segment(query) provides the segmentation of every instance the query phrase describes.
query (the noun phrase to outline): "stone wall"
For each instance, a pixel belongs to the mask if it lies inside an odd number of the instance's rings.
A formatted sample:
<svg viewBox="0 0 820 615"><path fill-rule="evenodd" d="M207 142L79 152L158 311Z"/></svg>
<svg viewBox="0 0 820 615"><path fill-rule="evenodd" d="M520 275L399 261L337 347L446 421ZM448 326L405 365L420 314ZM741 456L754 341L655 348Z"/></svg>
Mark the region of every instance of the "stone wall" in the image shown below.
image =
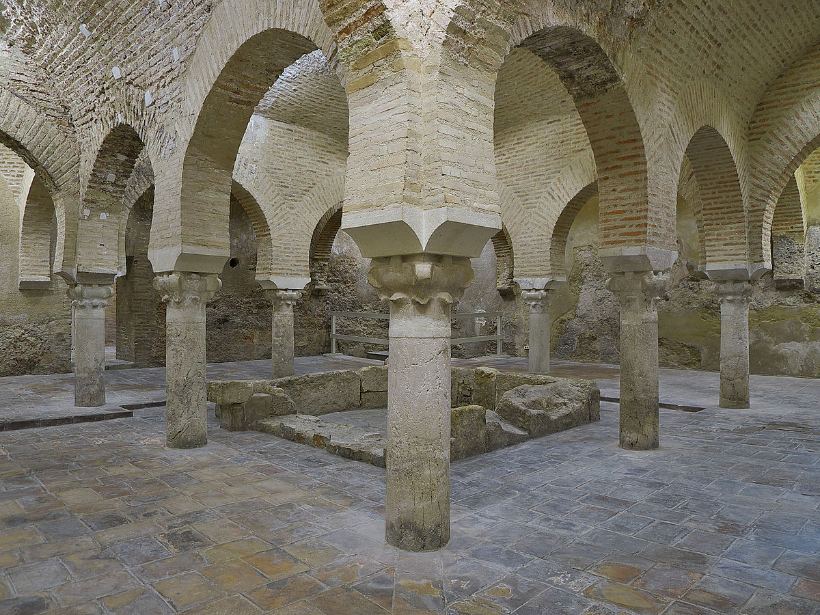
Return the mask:
<svg viewBox="0 0 820 615"><path fill-rule="evenodd" d="M598 256L597 237L597 197L592 197L580 211L571 229L567 254L569 275L568 284L558 292L553 304L552 356L569 360L618 363L619 357L619 324L617 299L605 287L607 275ZM678 203L678 235L679 257L671 272L668 297L659 302L659 329L660 361L663 366L712 370L719 370L720 334L719 304L712 284L697 271L697 231L692 213L683 200ZM769 273L755 285L750 308L750 358L752 373L820 377L820 302L817 297L797 289L779 288Z"/></svg>
<svg viewBox="0 0 820 615"><path fill-rule="evenodd" d="M3 249L0 264L0 370L0 376L62 372L70 371L71 332L70 303L67 297L65 282L55 279L42 288L18 290L20 207L18 201L23 190L27 191L32 178L30 170L21 159L4 147L0 146L0 245Z"/></svg>

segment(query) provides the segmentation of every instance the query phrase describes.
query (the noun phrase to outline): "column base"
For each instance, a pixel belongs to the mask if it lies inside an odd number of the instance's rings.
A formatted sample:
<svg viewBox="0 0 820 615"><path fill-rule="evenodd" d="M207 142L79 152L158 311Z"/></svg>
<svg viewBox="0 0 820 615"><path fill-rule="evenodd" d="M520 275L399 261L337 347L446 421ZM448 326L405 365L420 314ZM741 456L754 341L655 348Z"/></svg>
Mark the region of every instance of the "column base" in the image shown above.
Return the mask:
<svg viewBox="0 0 820 615"><path fill-rule="evenodd" d="M749 400L742 401L732 400L728 400L721 398L719 402L719 407L727 409L747 409L751 408Z"/></svg>

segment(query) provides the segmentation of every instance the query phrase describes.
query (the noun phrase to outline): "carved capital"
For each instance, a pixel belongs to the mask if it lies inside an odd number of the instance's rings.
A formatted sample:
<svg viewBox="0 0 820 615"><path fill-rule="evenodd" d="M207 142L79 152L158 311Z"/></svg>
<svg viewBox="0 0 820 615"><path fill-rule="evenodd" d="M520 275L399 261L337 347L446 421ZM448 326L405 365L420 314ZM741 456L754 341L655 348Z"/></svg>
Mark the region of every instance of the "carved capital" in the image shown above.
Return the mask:
<svg viewBox="0 0 820 615"><path fill-rule="evenodd" d="M459 299L474 276L469 258L460 257L417 254L408 256L397 256L373 259L368 279L370 284L376 289L382 299L393 301L410 301L424 306L434 299L450 305Z"/></svg>
<svg viewBox="0 0 820 615"><path fill-rule="evenodd" d="M521 291L522 300L528 305L530 313L545 313L549 307L549 294L547 290L539 290L527 289Z"/></svg>
<svg viewBox="0 0 820 615"><path fill-rule="evenodd" d="M668 282L668 273L651 271L639 272L627 272L614 272L607 282L607 288L617 296L622 306L630 304L651 306L658 299L666 295L666 286Z"/></svg>
<svg viewBox="0 0 820 615"><path fill-rule="evenodd" d="M299 290L279 289L272 290L267 290L266 295L271 302L275 311L283 308L292 310L297 301L302 297L303 291Z"/></svg>
<svg viewBox="0 0 820 615"><path fill-rule="evenodd" d="M749 281L741 280L733 280L731 281L724 281L716 283L716 289L720 302L741 303L749 303L752 292L752 286Z"/></svg>
<svg viewBox="0 0 820 615"><path fill-rule="evenodd" d="M217 274L205 274L185 272L174 272L155 276L153 285L161 294L163 302L175 304L179 307L185 307L200 304L204 305L213 298L216 293L221 287L221 281Z"/></svg>
<svg viewBox="0 0 820 615"><path fill-rule="evenodd" d="M108 304L110 299L113 294L113 287L108 285L77 284L69 287L67 293L75 309L104 309Z"/></svg>

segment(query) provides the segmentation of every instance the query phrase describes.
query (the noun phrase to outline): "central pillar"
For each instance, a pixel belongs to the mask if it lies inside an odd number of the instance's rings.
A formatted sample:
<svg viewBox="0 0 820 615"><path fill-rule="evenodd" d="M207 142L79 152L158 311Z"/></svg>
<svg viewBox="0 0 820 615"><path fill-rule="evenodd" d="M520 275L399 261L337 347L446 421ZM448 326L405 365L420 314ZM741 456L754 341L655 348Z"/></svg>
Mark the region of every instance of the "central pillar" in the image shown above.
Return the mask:
<svg viewBox="0 0 820 615"><path fill-rule="evenodd" d="M73 318L72 323L74 371L75 375L75 407L96 407L104 405L106 400L104 376L105 368L105 309L113 292L112 285L77 284L68 288L68 294L71 301Z"/></svg>
<svg viewBox="0 0 820 615"><path fill-rule="evenodd" d="M529 308L529 351L528 356L529 372L535 374L548 374L550 370L551 320L550 309L550 298L548 290L522 290L522 298Z"/></svg>
<svg viewBox="0 0 820 615"><path fill-rule="evenodd" d="M749 304L751 293L750 281L740 281L723 281L717 283L717 291L720 301L721 323L720 370L720 408L750 408L749 379Z"/></svg>
<svg viewBox="0 0 820 615"><path fill-rule="evenodd" d="M621 448L635 450L657 449L659 445L659 385L658 318L656 301L663 294L666 281L666 274L653 272L613 272L607 286L618 298L620 305L620 419L619 442Z"/></svg>
<svg viewBox="0 0 820 615"><path fill-rule="evenodd" d="M166 305L166 405L167 427L166 443L169 448L193 448L203 446L207 443L206 336L206 305L222 285L217 274L203 274L184 272L174 272L156 276L154 284Z"/></svg>
<svg viewBox="0 0 820 615"><path fill-rule="evenodd" d="M389 544L408 551L425 551L439 549L448 543L450 535L450 451L451 383L450 360L451 306L461 295L474 276L469 259L463 257L413 255L373 259L369 281L390 304L388 383L388 443L386 453L386 539Z"/></svg>
<svg viewBox="0 0 820 615"><path fill-rule="evenodd" d="M266 293L272 305L272 375L274 379L294 375L294 305L300 299L302 292L298 290L267 290Z"/></svg>

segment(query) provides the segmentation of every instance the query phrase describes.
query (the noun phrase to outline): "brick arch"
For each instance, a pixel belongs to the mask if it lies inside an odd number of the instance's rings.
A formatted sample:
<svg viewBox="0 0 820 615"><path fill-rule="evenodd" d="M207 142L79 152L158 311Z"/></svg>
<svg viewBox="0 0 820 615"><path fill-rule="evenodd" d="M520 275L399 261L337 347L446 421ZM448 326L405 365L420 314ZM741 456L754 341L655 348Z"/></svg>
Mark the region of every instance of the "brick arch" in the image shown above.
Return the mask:
<svg viewBox="0 0 820 615"><path fill-rule="evenodd" d="M256 197L235 178L232 185L232 195L248 217L251 222L257 244L257 277L264 277L272 273L274 255L271 242L271 233L269 220Z"/></svg>
<svg viewBox="0 0 820 615"><path fill-rule="evenodd" d="M749 218L750 260L771 268L771 222L779 197L797 168L820 144L820 87L820 42L818 42L771 83L759 102L749 123L750 175Z"/></svg>
<svg viewBox="0 0 820 615"><path fill-rule="evenodd" d="M556 72L572 97L588 136L595 160L601 200L600 219L602 253L604 257L639 252L638 256L621 265L634 268L667 268L674 253L674 206L667 204L660 210L649 208L647 165L641 128L618 70L601 43L587 32L578 20L559 14L549 2L526 11L517 9L516 5L467 3L456 9L445 39L441 71L451 89L466 91L465 97L491 101L495 76L511 49L520 45L538 56ZM470 113L461 113L463 119L454 121L455 127L471 135L479 132L481 151L471 157L491 157L491 131L471 129L467 124L485 113L483 108L470 109ZM462 103L461 97L450 97L442 114L451 120Z"/></svg>
<svg viewBox="0 0 820 615"><path fill-rule="evenodd" d="M327 278L329 261L331 256L332 247L342 223L342 201L325 213L316 225L311 241L310 250L310 274L315 289L321 290L327 288Z"/></svg>
<svg viewBox="0 0 820 615"><path fill-rule="evenodd" d="M780 196L777 203L773 216L771 232L783 234L802 234L805 229L803 210L796 178L793 176L789 181Z"/></svg>
<svg viewBox="0 0 820 615"><path fill-rule="evenodd" d="M661 203L676 203L686 174L690 189L697 186L696 218L699 224L700 239L704 241L703 212L702 206L707 195L701 193L701 187L696 177L693 184L691 174L697 174L698 170L687 157L693 153L693 149L705 144L700 142L706 133L701 133L693 143L696 134L706 127L714 131L715 147L722 141L730 153L733 163L723 168L736 178L741 195L733 203L723 202L727 215L734 217L734 235L727 236L728 240L738 245L746 242L745 221L737 219L745 209L747 200L747 179L748 161L746 155L745 134L741 134L742 126L736 119L736 113L732 105L713 83L703 80L689 84L675 99L662 132L659 136L650 161L650 206L657 207ZM706 245L701 240L701 259L706 257Z"/></svg>
<svg viewBox="0 0 820 615"><path fill-rule="evenodd" d="M240 145L255 108L285 69L302 56L319 48L329 58L335 57L335 40L315 0L302 3L264 0L227 0L216 7L200 37L185 74L184 91L185 114L192 122L181 127L178 166L157 179L157 220L163 223L156 231L158 241L152 241L151 257L157 271L186 270L220 272L229 252L229 207L233 170Z"/></svg>
<svg viewBox="0 0 820 615"><path fill-rule="evenodd" d="M697 230L698 240L698 266L702 271L705 266L705 256L706 252L705 243L705 237L703 227L703 203L700 195L700 191L694 171L687 157L684 155L681 165L680 179L678 187L678 195L686 201L692 210Z"/></svg>
<svg viewBox="0 0 820 615"><path fill-rule="evenodd" d="M144 143L134 128L128 124L117 124L106 134L99 147L84 191L78 225L77 248L77 272L116 274L120 267L122 243L120 235L123 217L128 217L123 199L138 159L144 148Z"/></svg>
<svg viewBox="0 0 820 615"><path fill-rule="evenodd" d="M508 230L504 224L502 224L502 229L491 238L492 243L496 258L496 287L499 293L504 297L509 297L513 295L515 282L515 255L512 240Z"/></svg>
<svg viewBox="0 0 820 615"><path fill-rule="evenodd" d="M703 254L701 259L706 269L723 269L748 268L747 233L745 202L735 159L726 141L719 131L711 126L702 126L694 133L684 153L697 182L698 190Z"/></svg>
<svg viewBox="0 0 820 615"><path fill-rule="evenodd" d="M0 142L21 157L38 175L52 196L57 224L57 237L54 256L54 270L70 276L74 269L76 246L75 242L79 197L79 149L75 136L49 120L44 113L8 90L0 86Z"/></svg>
<svg viewBox="0 0 820 615"><path fill-rule="evenodd" d="M52 231L55 225L56 216L54 202L47 186L41 177L34 173L25 201L20 228L18 281L20 289L48 287L53 269L53 260Z"/></svg>
<svg viewBox="0 0 820 615"><path fill-rule="evenodd" d="M577 215L583 207L598 191L598 181L593 181L582 188L567 201L556 221L554 226L550 243L550 265L552 278L560 279L567 279L566 260L566 249L570 230Z"/></svg>

